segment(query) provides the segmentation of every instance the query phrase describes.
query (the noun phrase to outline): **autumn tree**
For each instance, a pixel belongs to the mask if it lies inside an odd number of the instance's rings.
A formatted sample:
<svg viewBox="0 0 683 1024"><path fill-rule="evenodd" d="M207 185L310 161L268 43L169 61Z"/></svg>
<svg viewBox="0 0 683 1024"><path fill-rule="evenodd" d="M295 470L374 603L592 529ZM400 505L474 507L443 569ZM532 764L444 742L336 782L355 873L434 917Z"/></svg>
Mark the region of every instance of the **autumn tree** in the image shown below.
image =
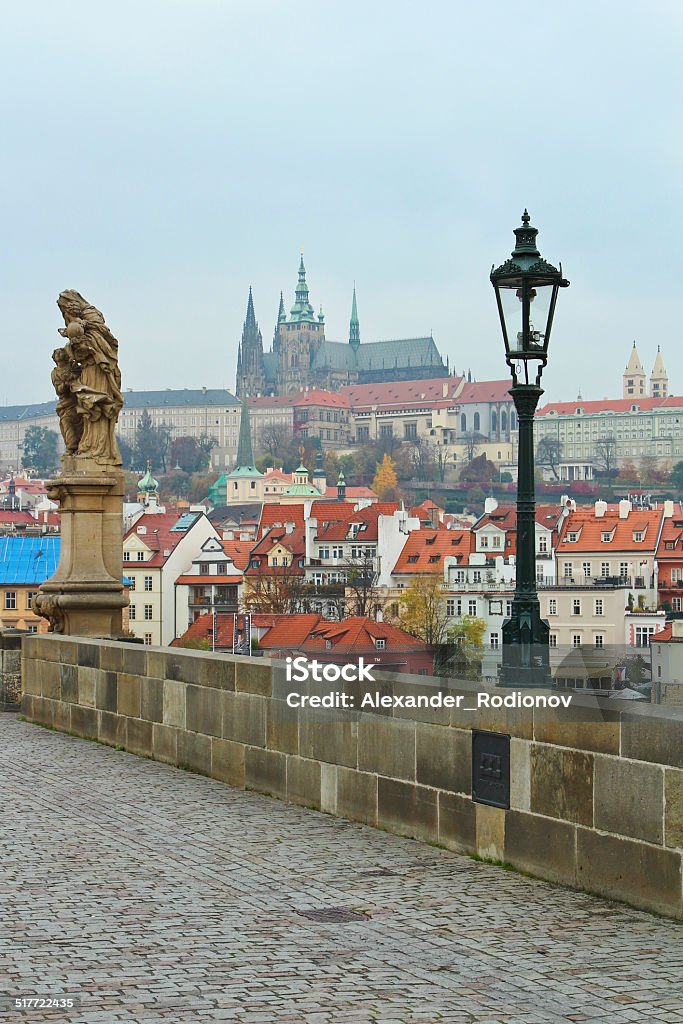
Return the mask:
<svg viewBox="0 0 683 1024"><path fill-rule="evenodd" d="M307 610L306 599L308 595L303 572L291 562L286 566L266 567L258 571L247 571L245 578L245 591L244 598L245 610L252 613L271 614L294 614Z"/></svg>
<svg viewBox="0 0 683 1024"><path fill-rule="evenodd" d="M464 466L460 473L460 480L464 482L477 483L488 483L493 479L496 473L495 465L483 454L474 458L468 465Z"/></svg>
<svg viewBox="0 0 683 1024"><path fill-rule="evenodd" d="M538 442L536 456L536 464L541 467L549 470L552 474L555 480L559 480L558 466L562 459L562 446L559 439L549 436L544 436Z"/></svg>
<svg viewBox="0 0 683 1024"><path fill-rule="evenodd" d="M447 641L449 630L449 617L447 613L446 593L441 579L438 574L416 576L401 595L399 602L398 624L400 628L429 644L438 645Z"/></svg>
<svg viewBox="0 0 683 1024"><path fill-rule="evenodd" d="M58 464L58 435L54 430L34 425L27 428L24 435L23 446L22 467L34 470L38 475L45 476L54 471Z"/></svg>
<svg viewBox="0 0 683 1024"><path fill-rule="evenodd" d="M179 466L182 471L189 474L197 473L205 469L207 462L207 455L200 447L196 439L190 436L183 436L177 438L171 443L168 460L172 467Z"/></svg>
<svg viewBox="0 0 683 1024"><path fill-rule="evenodd" d="M398 493L398 480L395 467L395 463L388 453L385 453L381 463L377 464L377 469L372 484L372 488L378 495L381 500L386 501L396 500Z"/></svg>
<svg viewBox="0 0 683 1024"><path fill-rule="evenodd" d="M674 465L670 475L670 482L677 490L683 490L683 460Z"/></svg>
<svg viewBox="0 0 683 1024"><path fill-rule="evenodd" d="M470 679L480 679L484 647L483 640L486 628L485 619L473 616L464 616L461 621L455 624L449 631L447 649L448 658L447 667L450 673Z"/></svg>
<svg viewBox="0 0 683 1024"><path fill-rule="evenodd" d="M614 435L605 435L597 440L594 453L594 457L596 468L600 474L610 478L616 474L616 465L617 461L616 452L616 440Z"/></svg>

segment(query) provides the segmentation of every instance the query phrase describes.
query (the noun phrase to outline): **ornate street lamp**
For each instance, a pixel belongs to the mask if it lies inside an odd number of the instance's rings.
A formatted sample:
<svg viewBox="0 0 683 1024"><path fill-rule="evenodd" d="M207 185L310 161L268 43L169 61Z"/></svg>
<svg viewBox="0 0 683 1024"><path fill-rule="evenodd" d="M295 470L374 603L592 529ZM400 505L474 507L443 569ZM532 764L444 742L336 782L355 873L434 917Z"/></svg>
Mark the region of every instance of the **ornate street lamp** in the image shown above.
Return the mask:
<svg viewBox="0 0 683 1024"><path fill-rule="evenodd" d="M521 687L548 687L551 682L549 662L549 623L541 618L536 585L535 547L535 507L533 417L543 390L540 385L542 372L545 365L558 292L569 285L562 272L541 258L536 243L537 229L530 224L529 214L525 209L520 227L514 229L516 244L510 259L491 272L490 279L495 291L506 353L506 361L511 371L513 384L510 390L517 414L519 435L518 448L516 583L511 616L502 625L503 651L498 685Z"/></svg>

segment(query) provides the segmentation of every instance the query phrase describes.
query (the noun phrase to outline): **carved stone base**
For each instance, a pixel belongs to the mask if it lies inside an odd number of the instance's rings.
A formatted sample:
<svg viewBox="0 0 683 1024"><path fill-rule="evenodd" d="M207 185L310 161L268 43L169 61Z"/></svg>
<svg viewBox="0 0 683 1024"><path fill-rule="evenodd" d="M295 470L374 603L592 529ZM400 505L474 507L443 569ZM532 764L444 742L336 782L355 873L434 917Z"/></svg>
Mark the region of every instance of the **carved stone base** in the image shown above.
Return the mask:
<svg viewBox="0 0 683 1024"><path fill-rule="evenodd" d="M122 583L122 549L124 476L118 467L100 465L87 457L66 455L62 460L63 475L47 484L48 497L60 502L61 534L60 561L54 576L41 585L34 605L39 614L48 619L52 631L70 635L108 637L120 635L122 631L122 608L128 603Z"/></svg>

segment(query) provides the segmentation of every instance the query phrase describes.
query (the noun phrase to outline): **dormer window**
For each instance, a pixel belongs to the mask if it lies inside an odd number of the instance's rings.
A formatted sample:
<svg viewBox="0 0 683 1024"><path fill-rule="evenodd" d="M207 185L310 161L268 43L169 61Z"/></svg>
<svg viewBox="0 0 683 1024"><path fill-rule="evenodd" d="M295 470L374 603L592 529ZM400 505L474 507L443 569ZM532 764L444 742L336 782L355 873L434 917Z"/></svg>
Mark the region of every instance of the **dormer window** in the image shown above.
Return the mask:
<svg viewBox="0 0 683 1024"><path fill-rule="evenodd" d="M414 564L418 563L419 555L413 554L408 556L407 560L408 564Z"/></svg>
<svg viewBox="0 0 683 1024"><path fill-rule="evenodd" d="M612 536L611 532L607 531L603 531L601 534L601 540L603 543L607 543L611 542Z"/></svg>
<svg viewBox="0 0 683 1024"><path fill-rule="evenodd" d="M644 531L633 531L633 538L634 542L642 542L644 538Z"/></svg>
<svg viewBox="0 0 683 1024"><path fill-rule="evenodd" d="M437 553L437 555L430 555L429 558L429 564L435 564L439 562L440 561L440 557Z"/></svg>
<svg viewBox="0 0 683 1024"><path fill-rule="evenodd" d="M375 646L377 650L382 650L386 648L386 640L383 638L375 638Z"/></svg>
<svg viewBox="0 0 683 1024"><path fill-rule="evenodd" d="M325 648L328 650L332 648L332 642L330 639L326 639L325 642Z"/></svg>
<svg viewBox="0 0 683 1024"><path fill-rule="evenodd" d="M578 533L576 532L569 532L567 535L567 542L572 543L574 543L578 541Z"/></svg>

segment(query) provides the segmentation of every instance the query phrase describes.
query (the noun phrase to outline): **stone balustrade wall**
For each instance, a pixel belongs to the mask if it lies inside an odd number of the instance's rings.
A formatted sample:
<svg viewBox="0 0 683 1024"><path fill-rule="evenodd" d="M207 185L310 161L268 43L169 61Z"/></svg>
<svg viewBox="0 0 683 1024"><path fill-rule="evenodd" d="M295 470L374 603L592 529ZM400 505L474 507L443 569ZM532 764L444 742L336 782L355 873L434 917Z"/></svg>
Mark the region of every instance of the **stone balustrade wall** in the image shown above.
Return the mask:
<svg viewBox="0 0 683 1024"><path fill-rule="evenodd" d="M27 719L254 790L451 849L503 862L545 879L617 899L673 917L683 917L681 858L683 851L683 709L645 705L618 707L609 698L577 698L571 714L542 710L381 709L375 712L288 708L284 697L291 689L324 694L340 685L285 683L283 667L265 660L48 635L23 638L23 712ZM472 800L472 729L510 734L511 785L509 810ZM419 677L383 675L377 685L362 684L387 696L433 694L437 685ZM463 695L471 706L480 687L455 680L444 692ZM347 692L360 696L360 684L346 684Z"/></svg>

